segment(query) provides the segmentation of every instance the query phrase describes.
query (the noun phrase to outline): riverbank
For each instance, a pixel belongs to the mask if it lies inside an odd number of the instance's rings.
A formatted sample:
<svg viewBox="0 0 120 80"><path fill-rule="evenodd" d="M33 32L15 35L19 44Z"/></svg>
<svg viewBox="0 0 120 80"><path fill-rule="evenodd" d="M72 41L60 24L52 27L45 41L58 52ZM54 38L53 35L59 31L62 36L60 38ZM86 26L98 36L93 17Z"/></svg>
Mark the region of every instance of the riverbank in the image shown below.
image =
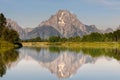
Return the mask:
<svg viewBox="0 0 120 80"><path fill-rule="evenodd" d="M0 51L3 52L7 50L17 48L22 47L22 44L20 43L13 44L7 41L1 40L0 38Z"/></svg>
<svg viewBox="0 0 120 80"><path fill-rule="evenodd" d="M116 42L53 42L55 43L49 42L22 42L22 45L25 47L47 47L52 46L56 46L60 47L58 46L63 47L74 47L72 48L76 47L87 48L120 48L120 43Z"/></svg>
<svg viewBox="0 0 120 80"><path fill-rule="evenodd" d="M7 50L11 49L15 47L15 45L6 41L0 40L0 51L3 52Z"/></svg>

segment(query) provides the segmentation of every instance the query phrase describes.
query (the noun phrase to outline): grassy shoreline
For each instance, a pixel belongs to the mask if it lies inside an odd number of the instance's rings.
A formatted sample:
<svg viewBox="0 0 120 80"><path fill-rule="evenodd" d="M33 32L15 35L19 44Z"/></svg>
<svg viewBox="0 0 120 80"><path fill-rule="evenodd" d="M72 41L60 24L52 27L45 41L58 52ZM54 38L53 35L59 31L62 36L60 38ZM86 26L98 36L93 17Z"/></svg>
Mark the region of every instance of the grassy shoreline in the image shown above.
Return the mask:
<svg viewBox="0 0 120 80"><path fill-rule="evenodd" d="M85 48L120 48L120 42L53 42L55 43L49 42L22 42L22 45L25 47L47 47L52 46L65 47L73 47L74 48L78 47Z"/></svg>
<svg viewBox="0 0 120 80"><path fill-rule="evenodd" d="M3 52L7 50L9 50L15 47L15 45L6 41L0 40L0 51Z"/></svg>

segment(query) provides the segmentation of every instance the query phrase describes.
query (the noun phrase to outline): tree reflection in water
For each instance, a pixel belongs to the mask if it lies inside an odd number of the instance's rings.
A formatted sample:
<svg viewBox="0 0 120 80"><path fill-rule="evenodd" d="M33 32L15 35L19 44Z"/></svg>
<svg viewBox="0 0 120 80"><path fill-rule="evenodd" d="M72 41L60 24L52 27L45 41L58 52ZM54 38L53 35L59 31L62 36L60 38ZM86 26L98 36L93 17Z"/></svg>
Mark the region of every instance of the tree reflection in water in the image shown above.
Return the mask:
<svg viewBox="0 0 120 80"><path fill-rule="evenodd" d="M11 62L14 62L18 59L19 55L17 51L12 49L12 50L7 51L3 52L0 52L0 77L4 77L3 76L6 72L7 68L13 63Z"/></svg>
<svg viewBox="0 0 120 80"><path fill-rule="evenodd" d="M92 56L94 58L95 57L99 57L104 56L116 59L116 60L120 60L120 49L115 48L117 49L111 49L99 48L101 49L97 48L97 49L92 48L88 48L88 49L85 48L83 49L82 50L84 54Z"/></svg>
<svg viewBox="0 0 120 80"><path fill-rule="evenodd" d="M112 58L115 58L116 60L120 60L120 49L116 48L111 49L107 48L108 49L104 48L78 48L80 47L76 48L71 48L67 47L69 48L63 47L57 47L51 46L50 48L49 46L49 51L53 53L60 53L60 51L64 51L68 50L68 51L77 53L80 54L78 53L83 52L84 55L89 55L94 58L95 57L99 57L104 56Z"/></svg>

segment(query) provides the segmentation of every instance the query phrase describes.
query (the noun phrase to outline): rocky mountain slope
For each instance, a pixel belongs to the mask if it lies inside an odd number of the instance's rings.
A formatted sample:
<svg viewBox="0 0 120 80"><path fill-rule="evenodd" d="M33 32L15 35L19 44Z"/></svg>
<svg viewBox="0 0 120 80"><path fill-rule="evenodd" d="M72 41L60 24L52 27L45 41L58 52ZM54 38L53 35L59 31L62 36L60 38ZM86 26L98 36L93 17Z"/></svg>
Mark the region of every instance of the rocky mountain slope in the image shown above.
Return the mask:
<svg viewBox="0 0 120 80"><path fill-rule="evenodd" d="M82 37L83 36L91 33L94 32L105 33L112 32L114 31L110 28L106 29L107 30L102 30L102 31L95 27L97 26L93 25L86 25L81 22L77 17L76 15L66 10L59 10L56 14L51 16L48 20L42 22L35 28L28 28L24 29L19 26L16 22L10 19L7 19L7 25L12 25L10 26L9 27L15 30L19 33L21 39L29 39L33 38L40 37L43 39L46 39L50 37L51 36L57 36L66 37L66 38L78 36Z"/></svg>
<svg viewBox="0 0 120 80"><path fill-rule="evenodd" d="M119 29L120 31L120 24L119 27L116 29Z"/></svg>
<svg viewBox="0 0 120 80"><path fill-rule="evenodd" d="M50 37L51 36L61 36L61 35L57 30L50 26L41 26L43 27L38 27L34 29L30 32L28 32L26 37L24 38L29 39L39 37L43 39L46 39Z"/></svg>
<svg viewBox="0 0 120 80"><path fill-rule="evenodd" d="M26 33L30 32L35 28L28 28L30 27L24 29L24 30Z"/></svg>
<svg viewBox="0 0 120 80"><path fill-rule="evenodd" d="M19 34L21 39L23 39L25 34L24 28L23 30L22 27L18 25L18 23L10 19L7 19L7 26L12 29L13 29L19 33L17 34Z"/></svg>
<svg viewBox="0 0 120 80"><path fill-rule="evenodd" d="M75 14L73 14L66 10L59 10L56 14L51 16L48 20L42 22L42 24L41 22L37 28L42 28L40 27L46 26L51 27L55 29L55 32L58 31L57 33L60 33L59 37L60 36L65 37L67 38L77 36L82 36L88 34L90 34L92 32L101 32L93 25L89 25L91 26L85 25L81 22L79 20ZM31 33L37 34L38 33L40 33L40 30L35 28L34 30L27 34L29 35L27 35L28 37L31 36L30 38L32 38ZM42 33L40 37L45 35L43 34ZM49 37L53 35L47 35ZM36 33L34 33L35 29L36 31ZM44 31L44 27L43 30L41 31ZM56 33L55 35L57 35Z"/></svg>
<svg viewBox="0 0 120 80"><path fill-rule="evenodd" d="M109 33L115 31L111 28L107 28L103 33Z"/></svg>

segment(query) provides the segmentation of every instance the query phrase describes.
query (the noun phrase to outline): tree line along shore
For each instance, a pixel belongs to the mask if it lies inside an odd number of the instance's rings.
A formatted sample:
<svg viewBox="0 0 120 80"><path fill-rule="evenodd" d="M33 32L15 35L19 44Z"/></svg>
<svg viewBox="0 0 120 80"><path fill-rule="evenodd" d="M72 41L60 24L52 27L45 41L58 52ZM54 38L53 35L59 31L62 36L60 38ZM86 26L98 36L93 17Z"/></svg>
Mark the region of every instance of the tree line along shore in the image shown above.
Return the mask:
<svg viewBox="0 0 120 80"><path fill-rule="evenodd" d="M22 46L22 44L20 42L19 33L18 35L17 31L13 30L11 27L11 25L7 25L7 22L5 17L4 14L0 13L0 49L3 48L1 49L5 48L3 49L7 48L5 49L9 48L13 48L14 46L14 48Z"/></svg>

